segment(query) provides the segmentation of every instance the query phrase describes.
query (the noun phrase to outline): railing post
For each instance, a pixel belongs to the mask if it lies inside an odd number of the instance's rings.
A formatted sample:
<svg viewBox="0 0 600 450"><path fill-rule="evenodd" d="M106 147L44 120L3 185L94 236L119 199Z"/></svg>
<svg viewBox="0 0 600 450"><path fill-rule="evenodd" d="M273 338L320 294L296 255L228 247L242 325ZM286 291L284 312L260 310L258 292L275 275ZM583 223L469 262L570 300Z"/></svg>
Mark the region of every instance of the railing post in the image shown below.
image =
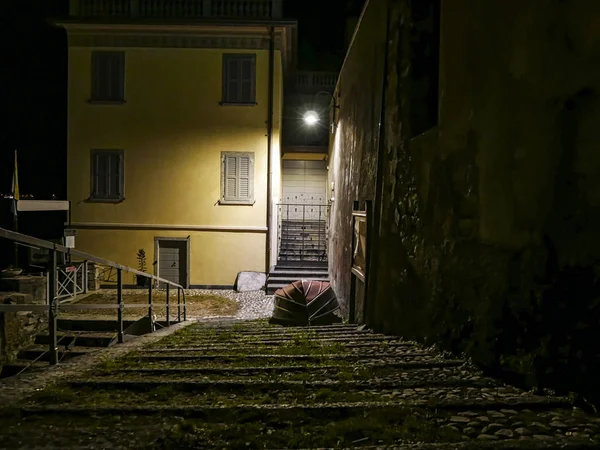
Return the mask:
<svg viewBox="0 0 600 450"><path fill-rule="evenodd" d="M183 320L186 321L187 321L187 312L186 299L185 294L184 292L183 299Z"/></svg>
<svg viewBox="0 0 600 450"><path fill-rule="evenodd" d="M181 288L178 288L177 291L177 303L178 317L177 319L179 324L181 321Z"/></svg>
<svg viewBox="0 0 600 450"><path fill-rule="evenodd" d="M170 326L170 286L168 283L166 286L166 320L167 326Z"/></svg>
<svg viewBox="0 0 600 450"><path fill-rule="evenodd" d="M139 0L130 0L129 7L129 11L130 17L131 17L135 18L139 16Z"/></svg>
<svg viewBox="0 0 600 450"><path fill-rule="evenodd" d="M54 365L58 364L57 328L57 302L56 297L57 275L57 255L56 250L50 250L50 257L49 284L49 314L48 318L49 344L49 357L50 365Z"/></svg>
<svg viewBox="0 0 600 450"><path fill-rule="evenodd" d="M118 312L118 316L117 320L118 324L118 343L122 344L124 341L123 318L124 307L123 302L123 288L122 273L122 269L117 269L117 290Z"/></svg>
<svg viewBox="0 0 600 450"><path fill-rule="evenodd" d="M148 294L148 300L149 304L148 311L148 315L150 323L150 330L151 334L154 331L152 322L153 318L153 309L152 305L153 297L153 281L154 280L150 279Z"/></svg>
<svg viewBox="0 0 600 450"><path fill-rule="evenodd" d="M211 6L211 0L202 0L202 16L205 17L209 17L212 15Z"/></svg>
<svg viewBox="0 0 600 450"><path fill-rule="evenodd" d="M72 282L73 288L72 295L70 296L75 297L77 294L77 272L78 272L77 268L71 272L72 276ZM69 264L72 268L73 266L71 261L69 261Z"/></svg>
<svg viewBox="0 0 600 450"><path fill-rule="evenodd" d="M84 294L88 292L88 262L87 260L83 262L83 273L82 277L83 283L83 292Z"/></svg>
<svg viewBox="0 0 600 450"><path fill-rule="evenodd" d="M283 10L282 5L283 1L281 0L272 0L271 19L281 19L283 16Z"/></svg>

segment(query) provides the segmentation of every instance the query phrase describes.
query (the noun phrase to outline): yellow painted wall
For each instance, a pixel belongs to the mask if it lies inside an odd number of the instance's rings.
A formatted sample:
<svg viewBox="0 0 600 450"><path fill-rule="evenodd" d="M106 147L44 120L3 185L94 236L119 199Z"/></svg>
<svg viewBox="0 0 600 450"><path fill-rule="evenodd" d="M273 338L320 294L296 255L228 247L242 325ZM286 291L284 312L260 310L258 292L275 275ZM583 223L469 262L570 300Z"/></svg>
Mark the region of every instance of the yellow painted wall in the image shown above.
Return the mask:
<svg viewBox="0 0 600 450"><path fill-rule="evenodd" d="M147 273L154 273L153 264L155 260L154 237L175 237L184 239L190 236L190 285L211 285L230 286L234 284L237 274L241 271L256 271L260 272L264 270L265 240L266 233L234 233L187 231L147 230L77 230L76 247L93 254L137 269L136 253L142 248L147 252ZM124 274L124 284L135 284L134 275Z"/></svg>
<svg viewBox="0 0 600 450"><path fill-rule="evenodd" d="M70 47L69 52L68 196L72 203L72 222L77 223L116 223L172 225L266 227L267 151L266 124L268 108L268 50L177 49L173 48L125 48L125 86L125 105L90 104L91 50L112 50L107 48L90 48ZM204 232L196 234L192 244L191 284L233 284L237 272L244 270L264 270L264 234L247 234ZM148 254L153 247L153 235L170 236L163 231L113 231L80 230L76 248L123 263L135 264L135 254L139 248L145 248ZM90 192L90 149L123 149L125 162L125 200L118 204L87 202ZM255 152L254 192L256 203L252 206L222 206L217 203L220 197L221 151ZM256 90L257 106L220 106L222 87L222 56L224 52L256 54ZM276 51L274 155L279 155L282 91L281 55ZM191 234L177 231L177 236ZM274 168L279 168L278 161L274 161ZM276 169L273 177L280 179Z"/></svg>

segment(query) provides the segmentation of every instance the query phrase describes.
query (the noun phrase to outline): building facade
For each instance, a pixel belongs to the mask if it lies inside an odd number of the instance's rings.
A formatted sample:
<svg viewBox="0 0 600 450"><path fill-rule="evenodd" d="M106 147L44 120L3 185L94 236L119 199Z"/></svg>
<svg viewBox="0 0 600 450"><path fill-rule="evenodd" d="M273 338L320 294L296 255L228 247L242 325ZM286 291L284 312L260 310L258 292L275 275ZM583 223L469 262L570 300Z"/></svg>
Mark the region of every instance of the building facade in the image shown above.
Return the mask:
<svg viewBox="0 0 600 450"><path fill-rule="evenodd" d="M137 266L136 254L142 248L147 256L148 271L188 286L232 286L239 271L266 271L276 260L277 228L273 211L281 193L280 146L284 76L293 59L295 23L282 20L280 0L224 1L73 0L69 18L54 22L67 30L69 51L68 125L68 196L72 206L70 227L77 230L76 248L129 266Z"/></svg>

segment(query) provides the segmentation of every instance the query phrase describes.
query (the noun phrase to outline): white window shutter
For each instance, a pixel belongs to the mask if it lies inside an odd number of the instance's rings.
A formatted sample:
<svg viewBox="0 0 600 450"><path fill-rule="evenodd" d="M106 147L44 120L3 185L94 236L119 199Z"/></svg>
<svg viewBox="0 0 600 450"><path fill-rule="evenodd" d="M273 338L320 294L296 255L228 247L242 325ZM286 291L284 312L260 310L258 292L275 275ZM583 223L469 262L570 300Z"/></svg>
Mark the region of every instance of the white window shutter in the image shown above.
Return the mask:
<svg viewBox="0 0 600 450"><path fill-rule="evenodd" d="M222 171L221 175L222 183L222 201L225 203L253 204L254 200L254 153L222 152Z"/></svg>
<svg viewBox="0 0 600 450"><path fill-rule="evenodd" d="M239 185L238 200L247 200L251 199L251 194L250 190L251 186L251 161L249 156L238 156L239 168L239 176L238 178L239 182L238 187Z"/></svg>
<svg viewBox="0 0 600 450"><path fill-rule="evenodd" d="M224 163L224 198L222 198L226 201L233 201L238 200L238 160L236 156L224 156Z"/></svg>

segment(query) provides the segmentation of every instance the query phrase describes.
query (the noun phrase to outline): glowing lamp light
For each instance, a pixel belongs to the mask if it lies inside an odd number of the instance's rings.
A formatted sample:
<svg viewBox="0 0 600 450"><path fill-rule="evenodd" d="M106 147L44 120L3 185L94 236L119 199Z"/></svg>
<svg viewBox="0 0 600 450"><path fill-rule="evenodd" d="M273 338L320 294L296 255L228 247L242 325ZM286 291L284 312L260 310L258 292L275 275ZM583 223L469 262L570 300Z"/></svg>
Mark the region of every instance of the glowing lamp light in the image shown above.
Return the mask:
<svg viewBox="0 0 600 450"><path fill-rule="evenodd" d="M319 117L317 113L313 111L309 111L304 114L304 121L307 125L312 126L319 122Z"/></svg>

